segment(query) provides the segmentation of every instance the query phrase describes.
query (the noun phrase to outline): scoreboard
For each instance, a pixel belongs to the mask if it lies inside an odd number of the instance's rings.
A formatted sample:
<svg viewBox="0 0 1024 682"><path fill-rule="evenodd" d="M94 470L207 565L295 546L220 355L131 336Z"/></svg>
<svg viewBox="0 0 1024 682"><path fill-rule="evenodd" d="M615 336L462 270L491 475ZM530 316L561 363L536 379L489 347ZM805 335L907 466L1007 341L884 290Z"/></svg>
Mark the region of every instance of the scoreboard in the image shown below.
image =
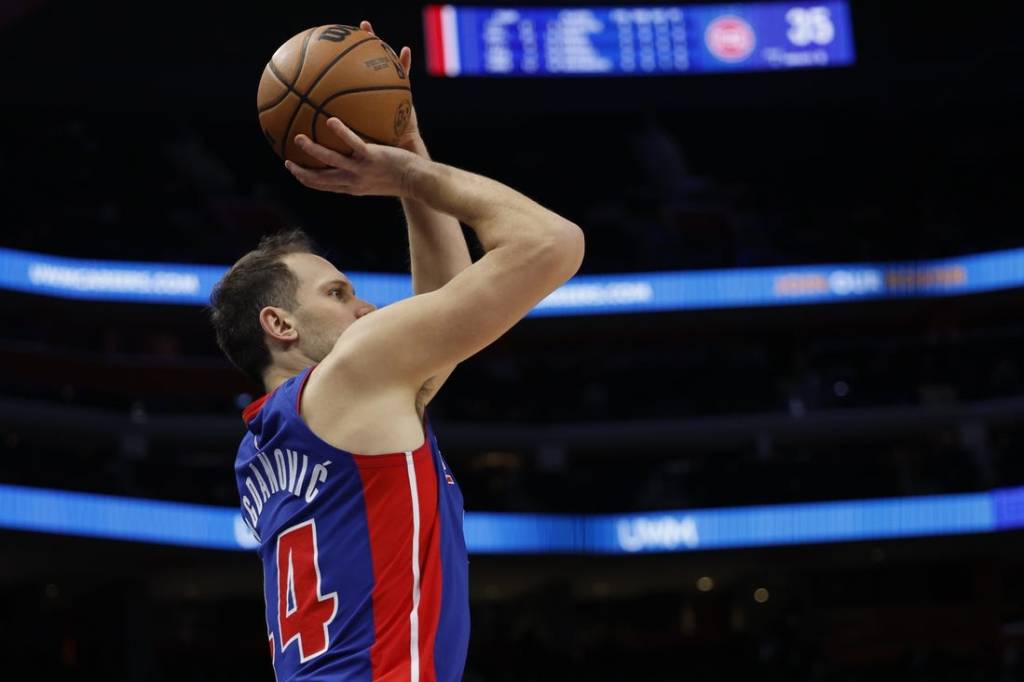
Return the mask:
<svg viewBox="0 0 1024 682"><path fill-rule="evenodd" d="M437 76L616 76L665 75L733 71L754 71L853 65L855 57L849 9L845 0L805 4L791 3L747 3L723 5L563 8L546 7L492 8L433 5L424 9L428 72Z"/></svg>

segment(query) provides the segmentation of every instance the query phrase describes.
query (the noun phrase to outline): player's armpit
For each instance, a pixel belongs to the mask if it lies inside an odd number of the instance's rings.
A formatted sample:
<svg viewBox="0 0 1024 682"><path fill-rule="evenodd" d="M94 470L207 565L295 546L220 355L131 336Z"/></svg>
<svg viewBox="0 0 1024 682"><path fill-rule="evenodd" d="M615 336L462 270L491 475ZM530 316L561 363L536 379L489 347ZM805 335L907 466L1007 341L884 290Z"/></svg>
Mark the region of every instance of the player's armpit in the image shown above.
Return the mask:
<svg viewBox="0 0 1024 682"><path fill-rule="evenodd" d="M425 408L432 401L454 370L457 365L453 365L445 369L428 379L421 388L417 396L417 406Z"/></svg>

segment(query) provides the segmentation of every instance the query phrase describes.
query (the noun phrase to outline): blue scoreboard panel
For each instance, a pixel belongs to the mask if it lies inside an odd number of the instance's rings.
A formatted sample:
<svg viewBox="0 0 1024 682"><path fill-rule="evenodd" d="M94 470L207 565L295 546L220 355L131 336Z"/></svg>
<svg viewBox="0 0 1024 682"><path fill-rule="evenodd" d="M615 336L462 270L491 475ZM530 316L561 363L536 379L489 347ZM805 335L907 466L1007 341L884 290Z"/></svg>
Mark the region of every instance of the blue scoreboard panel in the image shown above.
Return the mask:
<svg viewBox="0 0 1024 682"><path fill-rule="evenodd" d="M437 76L495 76L664 75L732 71L752 71L841 66L853 64L855 57L849 9L845 0L802 4L792 2L718 5L566 8L543 7L491 8L432 5L424 10L428 71Z"/></svg>

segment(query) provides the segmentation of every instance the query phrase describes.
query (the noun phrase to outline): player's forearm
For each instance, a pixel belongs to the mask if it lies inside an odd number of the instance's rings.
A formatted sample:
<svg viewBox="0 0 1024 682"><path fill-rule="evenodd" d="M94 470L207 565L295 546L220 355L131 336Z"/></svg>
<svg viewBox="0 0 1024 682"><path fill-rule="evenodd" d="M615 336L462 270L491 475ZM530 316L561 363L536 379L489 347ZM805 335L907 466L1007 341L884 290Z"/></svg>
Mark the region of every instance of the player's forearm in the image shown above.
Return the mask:
<svg viewBox="0 0 1024 682"><path fill-rule="evenodd" d="M472 263L470 252L458 220L433 208L419 199L402 197L401 201L408 226L408 233L413 290L415 294L426 293L440 288ZM430 161L430 157L423 140L417 137L405 148Z"/></svg>
<svg viewBox="0 0 1024 682"><path fill-rule="evenodd" d="M406 178L407 196L424 203L436 210L452 216L473 228L487 252L502 246L549 244L561 247L569 245L582 251L582 235L578 227L571 222L503 184L483 176L453 167L419 158L409 166Z"/></svg>

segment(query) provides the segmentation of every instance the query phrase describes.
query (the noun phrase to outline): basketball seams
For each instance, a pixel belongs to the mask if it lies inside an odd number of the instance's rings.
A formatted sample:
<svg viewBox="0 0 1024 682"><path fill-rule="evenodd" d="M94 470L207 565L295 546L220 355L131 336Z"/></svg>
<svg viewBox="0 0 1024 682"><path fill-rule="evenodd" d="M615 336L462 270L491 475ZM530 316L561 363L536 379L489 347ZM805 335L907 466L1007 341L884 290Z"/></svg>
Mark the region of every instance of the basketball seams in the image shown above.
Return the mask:
<svg viewBox="0 0 1024 682"><path fill-rule="evenodd" d="M314 142L318 142L316 135L316 124L319 116L322 115L329 117L325 110L327 103L343 95L355 94L365 92L377 91L398 90L411 91L411 88L407 86L368 86L364 87L339 91L332 94L317 106L307 100L304 100L313 107L315 112L311 127L312 131L312 138ZM366 140L378 144L386 144L368 136L358 132L347 123L347 126Z"/></svg>
<svg viewBox="0 0 1024 682"><path fill-rule="evenodd" d="M387 145L387 143L371 136L363 132L358 129L346 124L349 129L356 134L366 142L382 145ZM316 121L316 109L309 101L302 101L297 108L298 112L305 106L313 110L314 114L312 121ZM316 126L311 123L312 140L316 141L315 136ZM336 148L334 151L338 151Z"/></svg>
<svg viewBox="0 0 1024 682"><path fill-rule="evenodd" d="M275 106L285 99L288 94L294 94L299 100L299 107L307 104L314 112L314 117L311 126L311 137L314 142L318 142L316 131L316 123L319 116L330 117L329 112L325 111L327 103L341 96L366 92L394 90L399 91L412 91L408 86L369 86L339 91L333 94L318 106L308 99L302 97L301 93L286 84L287 90L285 94ZM366 141L378 144L388 144L356 129L347 123L345 124ZM274 107L267 107L258 113L265 113Z"/></svg>
<svg viewBox="0 0 1024 682"><path fill-rule="evenodd" d="M312 34L315 30L315 28L309 29L304 37L303 42L302 50L300 54L300 62L294 79L293 80L292 85L296 85L301 75L304 64L307 54L308 48Z"/></svg>
<svg viewBox="0 0 1024 682"><path fill-rule="evenodd" d="M411 88L407 86L364 86L364 87L349 89L338 91L330 95L330 97L326 98L320 106L321 108L328 102L342 95L354 94L364 92L375 91L396 90L411 91Z"/></svg>
<svg viewBox="0 0 1024 682"><path fill-rule="evenodd" d="M309 38L315 29L309 29L306 34L302 39L302 48L299 54L299 69L295 75L295 79L290 83L274 62L272 56L266 63L266 67L263 72L269 71L271 76L279 80L277 81L285 86L285 91L268 104L259 107L255 110L258 115L269 111L282 102L288 97L288 93L292 91L292 85L297 82L302 74L302 66L304 65L306 56L306 49L309 45Z"/></svg>
<svg viewBox="0 0 1024 682"><path fill-rule="evenodd" d="M283 101L287 96L293 90L284 79L282 75L278 73L277 68L272 61L267 64L266 70L270 72L273 77L277 79L279 83L285 87L285 91L278 97L269 104L263 107L258 108L258 113L263 113L272 109Z"/></svg>
<svg viewBox="0 0 1024 682"><path fill-rule="evenodd" d="M296 94L298 102L290 117L281 141L281 156L287 158L286 154L288 139L303 106L307 105L314 111L311 127L312 139L317 142L316 125L318 118L321 114L328 116L324 108L327 103L341 96L365 92L393 90L412 92L410 86L368 86L340 91L332 94L318 106L309 101L309 96L330 70L351 52L362 45L375 41L382 42L378 37L371 36L359 41L343 50L327 63L306 90L301 93L297 87L307 56L312 36L319 27L315 27L306 32L300 55L299 66L293 82L289 84L272 60L266 65L273 77L286 87L285 92L269 105L257 111L261 114L281 104L289 94ZM379 144L388 144L357 130L349 126L355 133L368 142Z"/></svg>
<svg viewBox="0 0 1024 682"><path fill-rule="evenodd" d="M375 37L370 37L362 40L347 48L337 55L323 68L321 72L306 90L302 97L305 98L314 90L316 86L329 70L341 60L346 55L361 45L379 39Z"/></svg>
<svg viewBox="0 0 1024 682"><path fill-rule="evenodd" d="M290 91L293 89L292 84L289 84L281 73L280 74L277 67L272 61L267 63L267 67L273 76L286 88Z"/></svg>
<svg viewBox="0 0 1024 682"><path fill-rule="evenodd" d="M325 103L340 94L336 93L319 105L309 102L308 97L327 73L348 54L360 46L375 40L383 44L377 36L371 36L360 41L347 48L336 56L333 60L326 65L304 94L300 94L301 101L308 102L314 109L314 116L311 125L311 138L314 142L318 142L316 131L316 124L320 115L324 113L323 108ZM369 86L361 91L367 91L375 89L388 89L393 88L410 90L410 87L390 86ZM372 143L384 144L374 139L369 138Z"/></svg>
<svg viewBox="0 0 1024 682"><path fill-rule="evenodd" d="M305 96L299 94L300 100L293 113L282 137L282 147L281 156L286 159L286 149L288 136L300 109L305 100ZM299 67L292 85L290 88L296 85L301 75L310 41L310 37L316 29L313 28L308 31L304 41L300 59Z"/></svg>

